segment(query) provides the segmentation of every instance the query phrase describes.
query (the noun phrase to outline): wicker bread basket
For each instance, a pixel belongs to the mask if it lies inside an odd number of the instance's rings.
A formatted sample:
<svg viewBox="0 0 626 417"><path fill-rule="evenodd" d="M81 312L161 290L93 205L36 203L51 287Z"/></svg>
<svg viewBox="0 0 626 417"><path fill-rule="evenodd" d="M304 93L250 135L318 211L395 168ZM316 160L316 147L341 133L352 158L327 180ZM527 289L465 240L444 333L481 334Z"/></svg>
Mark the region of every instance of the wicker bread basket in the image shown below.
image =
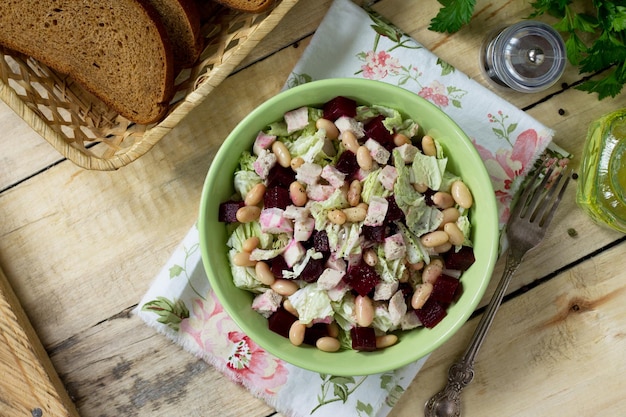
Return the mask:
<svg viewBox="0 0 626 417"><path fill-rule="evenodd" d="M31 58L0 47L0 98L65 157L83 168L95 170L115 170L132 162L147 152L212 92L280 21L299 0L282 0L266 12L259 14L249 14L235 11L218 5L203 24L202 31L205 41L205 48L195 65L176 74L175 94L167 114L159 123L150 125L134 124L118 114L67 77L58 74Z"/></svg>

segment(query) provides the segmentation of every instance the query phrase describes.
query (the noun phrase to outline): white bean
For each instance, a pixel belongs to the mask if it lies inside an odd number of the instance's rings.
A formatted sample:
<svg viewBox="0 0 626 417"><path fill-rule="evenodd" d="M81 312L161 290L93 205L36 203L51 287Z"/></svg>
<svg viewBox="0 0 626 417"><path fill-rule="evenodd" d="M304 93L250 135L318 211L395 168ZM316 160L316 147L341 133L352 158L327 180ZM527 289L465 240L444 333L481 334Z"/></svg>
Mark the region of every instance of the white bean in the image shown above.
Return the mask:
<svg viewBox="0 0 626 417"><path fill-rule="evenodd" d="M272 152L276 155L277 161L281 166L286 168L291 166L291 155L288 149L284 143L279 141L275 141L272 145Z"/></svg>
<svg viewBox="0 0 626 417"><path fill-rule="evenodd" d="M444 209L449 208L453 206L455 202L451 194L443 191L437 191L432 197L433 204L440 209Z"/></svg>
<svg viewBox="0 0 626 417"><path fill-rule="evenodd" d="M410 139L405 135L400 133L396 133L393 138L394 145L397 147L407 144L411 143Z"/></svg>
<svg viewBox="0 0 626 417"><path fill-rule="evenodd" d="M356 179L351 182L348 190L347 199L350 205L353 207L357 206L360 202L361 194L362 190L362 186L361 182L357 179Z"/></svg>
<svg viewBox="0 0 626 417"><path fill-rule="evenodd" d="M471 193L469 189L465 183L460 180L454 181L451 186L451 193L456 203L461 207L466 209L470 208L473 204L473 198Z"/></svg>
<svg viewBox="0 0 626 417"><path fill-rule="evenodd" d="M444 231L448 234L450 243L455 246L462 245L465 239L463 232L460 229L455 222L451 222L444 225Z"/></svg>
<svg viewBox="0 0 626 417"><path fill-rule="evenodd" d="M298 319L291 324L289 332L289 339L291 343L295 346L301 346L304 341L305 334L306 330L306 324L301 323Z"/></svg>
<svg viewBox="0 0 626 417"><path fill-rule="evenodd" d="M252 236L244 241L242 244L242 250L249 253L251 252L259 246L260 242L260 238L256 236Z"/></svg>
<svg viewBox="0 0 626 417"><path fill-rule="evenodd" d="M378 262L378 257L376 251L371 248L369 248L364 251L363 256L363 260L367 265L371 266L375 266Z"/></svg>
<svg viewBox="0 0 626 417"><path fill-rule="evenodd" d="M346 217L346 221L351 222L359 222L364 221L367 215L367 211L362 207L357 206L353 207L346 208L342 210Z"/></svg>
<svg viewBox="0 0 626 417"><path fill-rule="evenodd" d="M280 278L275 280L273 284L269 287L279 294L287 297L295 293L299 288L296 282L289 280Z"/></svg>
<svg viewBox="0 0 626 417"><path fill-rule="evenodd" d="M283 308L291 314L296 317L299 317L299 313L298 312L293 305L289 299L285 299L283 302Z"/></svg>
<svg viewBox="0 0 626 417"><path fill-rule="evenodd" d="M443 244L447 242L449 238L448 234L444 231L436 230L423 235L420 240L423 245L428 248L432 248Z"/></svg>
<svg viewBox="0 0 626 417"><path fill-rule="evenodd" d="M373 322L374 316L374 308L372 300L368 296L364 296L358 295L355 300L355 311L356 321L359 326L364 327L368 327Z"/></svg>
<svg viewBox="0 0 626 417"><path fill-rule="evenodd" d="M236 218L238 222L243 223L248 223L259 219L261 213L261 209L257 206L243 206L238 209L236 213Z"/></svg>
<svg viewBox="0 0 626 417"><path fill-rule="evenodd" d="M459 217L460 217L460 213L458 209L455 207L450 207L443 210L442 209L442 214L443 216L442 221L439 227L442 231L446 223L452 222L456 222Z"/></svg>
<svg viewBox="0 0 626 417"><path fill-rule="evenodd" d="M422 146L422 150L425 155L430 156L436 156L437 152L435 143L432 137L425 135L423 137L421 142Z"/></svg>
<svg viewBox="0 0 626 417"><path fill-rule="evenodd" d="M341 141L345 149L350 151L354 153L356 155L358 149L360 145L359 144L355 135L350 131L344 131L341 135Z"/></svg>
<svg viewBox="0 0 626 417"><path fill-rule="evenodd" d="M264 183L258 183L249 190L245 197L244 202L245 206L252 206L257 205L263 201L263 198L266 191L266 187Z"/></svg>
<svg viewBox="0 0 626 417"><path fill-rule="evenodd" d="M340 349L341 345L338 339L328 336L319 338L316 342L316 347L320 350L326 352L335 352Z"/></svg>
<svg viewBox="0 0 626 417"><path fill-rule="evenodd" d="M388 334L376 337L376 348L379 349L383 349L391 346L397 343L398 339L397 335L391 334Z"/></svg>
<svg viewBox="0 0 626 417"><path fill-rule="evenodd" d="M429 283L423 283L417 285L413 294L411 301L411 305L415 310L422 308L425 303L430 296L433 289L433 285Z"/></svg>
<svg viewBox="0 0 626 417"><path fill-rule="evenodd" d="M443 266L443 261L439 258L431 259L431 262L425 266L422 272L422 282L427 283L434 284L438 277L442 274L444 265Z"/></svg>
<svg viewBox="0 0 626 417"><path fill-rule="evenodd" d="M304 160L302 157L294 157L296 158L292 158L290 166L291 166L292 170L296 171L299 167L303 165L305 161Z"/></svg>
<svg viewBox="0 0 626 417"><path fill-rule="evenodd" d="M289 191L290 198L294 205L300 207L304 206L308 199L304 185L297 181L295 181L290 184Z"/></svg>
<svg viewBox="0 0 626 417"><path fill-rule="evenodd" d="M366 171L371 170L373 165L373 159L370 152L368 148L362 145L357 149L356 158L357 162L360 168Z"/></svg>
<svg viewBox="0 0 626 417"><path fill-rule="evenodd" d="M258 281L265 285L270 286L274 283L276 279L270 267L266 262L260 261L255 264L255 271L256 277Z"/></svg>
<svg viewBox="0 0 626 417"><path fill-rule="evenodd" d="M256 265L256 261L251 260L250 257L250 253L248 252L239 252L234 255L232 260L234 264L238 266L249 267L253 267Z"/></svg>
<svg viewBox="0 0 626 417"><path fill-rule="evenodd" d="M321 118L316 121L316 129L322 129L326 132L326 137L332 140L337 139L339 135L339 131L335 124L331 121L327 119Z"/></svg>
<svg viewBox="0 0 626 417"><path fill-rule="evenodd" d="M335 209L328 212L327 216L330 221L335 224L340 225L344 224L347 220L346 215L342 210L338 209Z"/></svg>

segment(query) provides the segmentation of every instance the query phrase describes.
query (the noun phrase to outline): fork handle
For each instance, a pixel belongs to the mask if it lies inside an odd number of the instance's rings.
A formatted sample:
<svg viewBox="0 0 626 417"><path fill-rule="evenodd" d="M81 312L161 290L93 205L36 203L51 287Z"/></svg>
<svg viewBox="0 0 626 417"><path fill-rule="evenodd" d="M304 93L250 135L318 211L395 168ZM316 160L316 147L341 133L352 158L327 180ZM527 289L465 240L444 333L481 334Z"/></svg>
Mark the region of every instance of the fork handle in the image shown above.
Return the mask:
<svg viewBox="0 0 626 417"><path fill-rule="evenodd" d="M472 368L477 354L494 319L496 313L500 306L504 296L514 274L521 262L521 257L509 249L506 260L505 269L496 289L474 333L466 350L461 358L458 362L463 364L467 367Z"/></svg>

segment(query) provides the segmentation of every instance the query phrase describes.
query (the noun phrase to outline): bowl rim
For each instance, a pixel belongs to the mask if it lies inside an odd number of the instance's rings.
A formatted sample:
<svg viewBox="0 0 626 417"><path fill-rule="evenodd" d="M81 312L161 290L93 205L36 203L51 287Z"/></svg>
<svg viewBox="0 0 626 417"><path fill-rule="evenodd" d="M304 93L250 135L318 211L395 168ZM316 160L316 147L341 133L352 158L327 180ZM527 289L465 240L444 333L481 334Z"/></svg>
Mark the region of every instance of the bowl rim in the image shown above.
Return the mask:
<svg viewBox="0 0 626 417"><path fill-rule="evenodd" d="M211 287L226 312L246 335L267 352L288 363L318 373L342 376L354 376L380 373L399 368L426 356L446 342L471 316L485 292L497 260L499 245L499 229L495 195L486 169L477 151L466 134L447 114L433 104L414 93L401 87L379 81L355 78L333 78L306 83L283 91L263 102L242 119L226 138L218 150L209 168L202 191L199 210L198 227L202 260ZM215 202L214 189L210 180L223 172L230 150L238 141L243 130L266 112L282 108L281 114L298 106L281 107L281 103L288 101L301 102L300 106L321 103L325 100L311 100L310 96L318 96L323 89L328 99L338 95L351 95L345 91L356 91L359 96L368 95L362 92L375 90L379 93L389 93L406 101L416 103L446 123L446 130L450 129L463 143L470 159L481 162L472 168L476 170L477 180L481 180L482 195L494 197L481 199L481 223L484 235L482 245L485 255L480 261L483 266L484 276L478 283L472 293L464 299L465 310L454 309L454 315L449 314L458 303L449 306L446 325L438 330L440 324L432 329L418 329L433 333L434 341L426 349L419 347L413 350L415 354L405 358L398 354L390 355L390 361L355 361L363 355L378 357L388 350L394 350L400 343L383 351L365 352L348 351L333 353L320 352L314 347L278 348L274 345L276 336L290 344L288 340L272 332L266 327L261 333L243 318L232 304L223 302L226 298L222 280L217 278L219 271L213 270L211 259L216 255L209 250L209 233L205 232L211 220L208 216L212 204L219 205L220 201ZM328 355L341 355L347 352L356 359L349 358L350 365L345 361L339 369L335 360L330 360ZM255 125L257 131L275 120L266 120L264 125ZM303 354L301 349L310 349L317 352ZM230 282L224 285L234 287L229 269ZM365 99L356 100L370 104L382 104L369 102ZM403 109L397 108L402 113L407 114Z"/></svg>

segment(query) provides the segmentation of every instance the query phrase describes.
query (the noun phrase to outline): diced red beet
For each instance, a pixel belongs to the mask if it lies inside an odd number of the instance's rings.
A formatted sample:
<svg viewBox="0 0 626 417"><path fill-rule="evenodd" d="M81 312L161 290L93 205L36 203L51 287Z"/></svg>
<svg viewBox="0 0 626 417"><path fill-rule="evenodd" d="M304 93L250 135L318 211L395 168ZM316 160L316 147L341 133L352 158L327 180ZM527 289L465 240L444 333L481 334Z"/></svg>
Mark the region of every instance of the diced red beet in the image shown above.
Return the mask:
<svg viewBox="0 0 626 417"><path fill-rule="evenodd" d="M218 214L218 221L223 222L232 223L237 221L236 214L239 208L244 206L244 201L234 201L230 200L232 201L227 201L220 204Z"/></svg>
<svg viewBox="0 0 626 417"><path fill-rule="evenodd" d="M387 212L385 218L385 222L392 222L404 219L405 215L403 211L399 208L396 202L394 195L391 195L386 198L388 202L388 207Z"/></svg>
<svg viewBox="0 0 626 417"><path fill-rule="evenodd" d="M368 294L373 290L380 280L380 277L373 267L372 267L362 262L349 268L346 274L344 275L343 280L355 290L359 295L364 296Z"/></svg>
<svg viewBox="0 0 626 417"><path fill-rule="evenodd" d="M270 330L284 337L289 338L289 332L291 325L298 319L282 307L281 307L268 318L268 326Z"/></svg>
<svg viewBox="0 0 626 417"><path fill-rule="evenodd" d="M313 238L314 243L313 244L314 249L318 252L325 253L330 253L330 246L327 233L325 230L317 231L317 229L314 233Z"/></svg>
<svg viewBox="0 0 626 417"><path fill-rule="evenodd" d="M326 260L324 258L316 259L311 258L307 263L301 273L299 277L308 283L312 283L317 281L319 277L323 272L325 268L325 264Z"/></svg>
<svg viewBox="0 0 626 417"><path fill-rule="evenodd" d="M353 152L346 150L339 155L336 165L336 169L341 172L345 174L348 178L353 176L360 168L357 161L356 156Z"/></svg>
<svg viewBox="0 0 626 417"><path fill-rule="evenodd" d="M288 205L292 204L288 188L276 186L267 188L263 198L264 207L269 208L276 207L284 210Z"/></svg>
<svg viewBox="0 0 626 417"><path fill-rule="evenodd" d="M362 228L362 233L365 240L377 243L383 243L386 236L386 225L376 226L370 226L364 225Z"/></svg>
<svg viewBox="0 0 626 417"><path fill-rule="evenodd" d="M384 126L383 121L386 118L382 115L378 115L373 119L368 122L364 127L365 133L367 137L375 140L381 144L384 147L391 151L395 145L394 146L393 139L393 134Z"/></svg>
<svg viewBox="0 0 626 417"><path fill-rule="evenodd" d="M323 323L317 323L309 327L305 330L304 343L310 345L314 346L319 338L323 337L328 336L328 328L327 324Z"/></svg>
<svg viewBox="0 0 626 417"><path fill-rule="evenodd" d="M356 115L356 111L357 105L356 101L343 96L337 96L331 100L326 103L323 107L323 116L325 119L335 122L340 116L355 117Z"/></svg>
<svg viewBox="0 0 626 417"><path fill-rule="evenodd" d="M453 302L456 296L460 283L459 279L443 274L436 279L433 285L433 289L430 298L443 304L449 304Z"/></svg>
<svg viewBox="0 0 626 417"><path fill-rule="evenodd" d="M475 262L475 258L473 248L468 246L462 246L458 252L452 250L447 253L444 258L445 267L448 269L455 270L465 271Z"/></svg>
<svg viewBox="0 0 626 417"><path fill-rule="evenodd" d="M433 206L435 205L432 199L432 198L435 193L435 191L429 188L423 193L425 199L424 202L429 206Z"/></svg>
<svg viewBox="0 0 626 417"><path fill-rule="evenodd" d="M284 167L278 164L277 164L269 171L266 184L268 188L275 187L281 187L288 188L293 181L295 181L295 172L289 167Z"/></svg>
<svg viewBox="0 0 626 417"><path fill-rule="evenodd" d="M354 327L350 330L352 342L352 349L360 351L372 351L376 350L376 339L375 330L370 327Z"/></svg>
<svg viewBox="0 0 626 417"><path fill-rule="evenodd" d="M271 270L276 278L284 278L283 271L293 271L287 264L283 256L279 255L270 261Z"/></svg>
<svg viewBox="0 0 626 417"><path fill-rule="evenodd" d="M409 309L412 309L411 304L411 299L414 291L412 286L410 283L406 282L402 282L400 283L399 284L399 290L402 291L403 297Z"/></svg>
<svg viewBox="0 0 626 417"><path fill-rule="evenodd" d="M432 299L430 296L428 299L422 307L422 308L414 310L415 313L420 321L424 327L428 328L432 328L438 324L447 314L446 310L439 302Z"/></svg>

